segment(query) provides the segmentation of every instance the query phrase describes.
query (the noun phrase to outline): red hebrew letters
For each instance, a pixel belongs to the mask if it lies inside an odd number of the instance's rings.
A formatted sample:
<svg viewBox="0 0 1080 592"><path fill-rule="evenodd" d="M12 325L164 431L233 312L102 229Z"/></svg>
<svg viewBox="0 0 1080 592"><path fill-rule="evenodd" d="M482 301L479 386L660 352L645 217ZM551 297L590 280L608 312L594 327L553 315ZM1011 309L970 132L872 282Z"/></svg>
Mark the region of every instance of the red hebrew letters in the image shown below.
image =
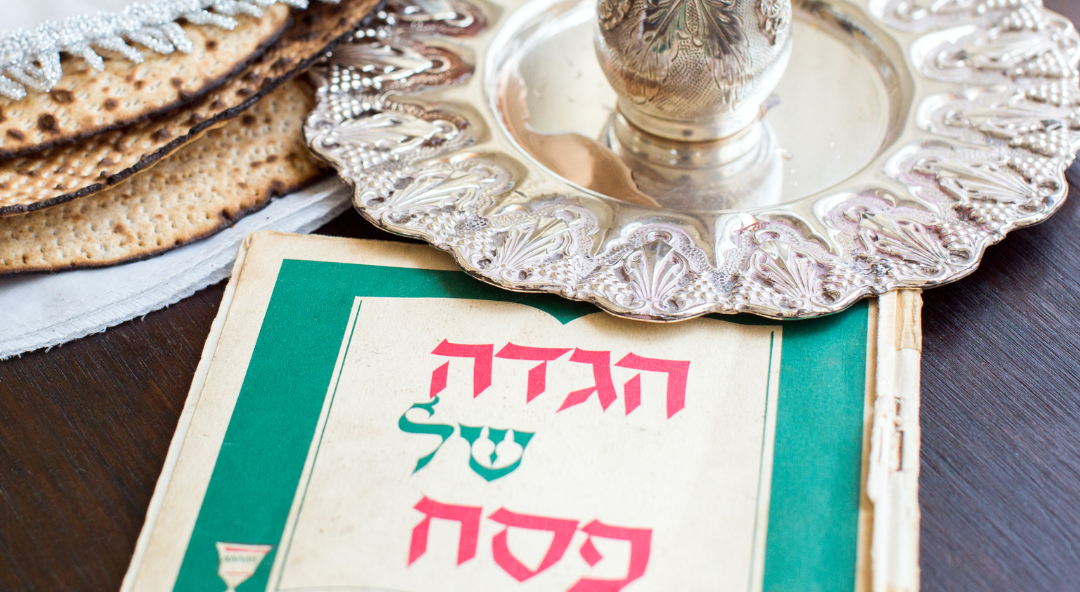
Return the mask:
<svg viewBox="0 0 1080 592"><path fill-rule="evenodd" d="M594 386L569 393L558 411L562 411L568 408L585 402L595 392L604 411L617 399L612 379L610 368L610 352L604 351L589 351L576 349L570 358L571 362L585 363L593 365Z"/></svg>
<svg viewBox="0 0 1080 592"><path fill-rule="evenodd" d="M650 558L652 529L612 526L593 520L579 529L577 520L554 518L517 513L501 508L490 515L489 519L505 527L492 538L492 556L496 564L518 582L524 582L545 571L560 561L571 544L576 532L581 531L588 537L579 549L579 554L591 568L604 558L593 543L593 538L603 538L628 542L630 546L629 563L624 577L617 579L580 578L570 587L568 592L616 592L644 575ZM425 497L414 507L427 515L413 530L409 555L409 566L426 552L428 530L432 517L461 522L461 532L458 550L458 565L475 557L481 511L480 507L442 504ZM553 538L536 570L530 569L511 553L508 543L508 532L512 528L551 532Z"/></svg>
<svg viewBox="0 0 1080 592"><path fill-rule="evenodd" d="M488 518L506 526L503 530L493 538L492 549L494 560L500 567L519 582L524 581L547 569L560 560L570 544L578 525L578 521L517 514L501 508ZM507 533L510 527L553 532L553 539L539 566L535 571L529 569L511 554L507 542Z"/></svg>
<svg viewBox="0 0 1080 592"><path fill-rule="evenodd" d="M547 362L555 360L570 350L572 348L545 348L518 346L512 343L509 343L494 356L498 358L517 360L538 361L542 362L528 371L528 377L526 403L530 402L546 390L546 378Z"/></svg>
<svg viewBox="0 0 1080 592"><path fill-rule="evenodd" d="M646 372L667 374L666 399L666 412L669 419L685 407L690 362L644 357L631 352L612 365L610 351L596 351L574 348L568 362L592 366L593 386L568 393L557 411L562 411L586 402L594 393L605 412L618 397L611 372L611 366ZM493 344L458 344L444 340L431 352L438 356L469 358L473 359L473 397L477 396L492 385L493 358L540 362L528 371L526 403L531 402L546 391L547 365L569 352L572 348L550 348L523 346L509 342L495 354ZM641 405L642 389L641 373L637 373L623 384L625 414L628 415ZM432 372L429 395L432 399L447 387L449 362L445 362Z"/></svg>
<svg viewBox="0 0 1080 592"><path fill-rule="evenodd" d="M476 397L491 385L492 373L492 361L494 348L493 344L476 345L456 344L444 340L431 352L436 355L451 357L473 358L474 362L473 369L473 396ZM434 391L436 377L433 372L432 383L432 391ZM445 373L442 380L445 387ZM441 368L434 371L439 372Z"/></svg>
<svg viewBox="0 0 1080 592"><path fill-rule="evenodd" d="M590 536L579 552L590 565L594 565L603 558L592 543L593 537L623 540L630 542L630 558L627 574L624 578L613 580L582 578L571 587L569 592L616 592L645 574L651 550L651 529L639 529L610 526L594 520L580 529Z"/></svg>
<svg viewBox="0 0 1080 592"><path fill-rule="evenodd" d="M460 529L457 564L459 565L475 557L479 532L479 524L481 516L481 507L464 506L444 504L431 500L425 496L422 500L415 505L415 509L427 515L413 530L411 538L408 564L410 565L423 555L427 549L428 535L431 519L435 518L460 522Z"/></svg>
<svg viewBox="0 0 1080 592"><path fill-rule="evenodd" d="M446 362L432 372L430 391L430 398L434 399L441 391L445 389L447 385L449 362Z"/></svg>
<svg viewBox="0 0 1080 592"><path fill-rule="evenodd" d="M647 358L631 353L618 361L614 366L652 372L667 373L667 417L669 418L685 407L685 395L690 362ZM640 373L625 383L624 390L626 411L627 416L640 405Z"/></svg>

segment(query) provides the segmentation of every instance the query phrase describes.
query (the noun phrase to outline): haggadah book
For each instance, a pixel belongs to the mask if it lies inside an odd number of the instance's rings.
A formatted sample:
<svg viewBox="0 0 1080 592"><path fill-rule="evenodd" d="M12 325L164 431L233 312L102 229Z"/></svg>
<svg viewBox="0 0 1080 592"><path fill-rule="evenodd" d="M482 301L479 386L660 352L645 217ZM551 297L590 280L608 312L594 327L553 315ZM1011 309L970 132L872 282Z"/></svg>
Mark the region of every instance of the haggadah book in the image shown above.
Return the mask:
<svg viewBox="0 0 1080 592"><path fill-rule="evenodd" d="M258 232L246 239L207 343L122 589L133 592L339 592L614 591L823 592L915 591L918 586L918 439L919 294L907 291L858 304L845 312L814 320L782 322L747 316L710 316L670 325L619 319L586 304L548 295L514 293L487 285L458 270L448 256L426 246Z"/></svg>

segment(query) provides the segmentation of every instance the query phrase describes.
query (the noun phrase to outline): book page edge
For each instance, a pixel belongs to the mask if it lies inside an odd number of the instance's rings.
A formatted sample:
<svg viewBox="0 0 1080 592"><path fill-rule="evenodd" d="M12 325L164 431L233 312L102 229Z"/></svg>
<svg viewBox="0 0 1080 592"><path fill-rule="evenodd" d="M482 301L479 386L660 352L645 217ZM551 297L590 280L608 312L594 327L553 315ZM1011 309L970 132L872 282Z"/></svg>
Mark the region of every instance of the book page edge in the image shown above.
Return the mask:
<svg viewBox="0 0 1080 592"><path fill-rule="evenodd" d="M223 329L226 322L241 275L252 235L248 235L242 243L232 269L231 277L226 286L218 312L213 321L198 363L193 380L180 415L175 432L171 440L163 467L154 489L143 526L140 531L132 558L121 584L120 592L131 592L134 588L154 528L170 483L171 478L204 386Z"/></svg>
<svg viewBox="0 0 1080 592"><path fill-rule="evenodd" d="M919 421L921 348L921 290L902 290L881 296L878 301L877 335L875 339L873 416L864 484L866 496L873 506L869 540L870 569L869 582L871 592L918 592L920 585L919 551L920 519L918 496L920 433Z"/></svg>

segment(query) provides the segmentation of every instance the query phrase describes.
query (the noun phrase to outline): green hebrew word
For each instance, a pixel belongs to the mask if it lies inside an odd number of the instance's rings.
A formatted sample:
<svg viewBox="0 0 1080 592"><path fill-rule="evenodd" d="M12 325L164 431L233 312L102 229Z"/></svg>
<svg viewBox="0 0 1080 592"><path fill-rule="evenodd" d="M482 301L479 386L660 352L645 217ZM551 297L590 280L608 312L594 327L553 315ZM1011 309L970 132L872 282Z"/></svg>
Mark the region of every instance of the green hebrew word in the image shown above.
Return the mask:
<svg viewBox="0 0 1080 592"><path fill-rule="evenodd" d="M486 467L477 462L472 450L475 443L480 437L483 427L472 427L459 424L461 436L470 443L470 456L469 465L472 470L489 482L496 480L511 473L520 466L525 450L535 433L514 430L514 435L513 439L522 449L518 459L510 465L500 468L493 468L499 455L493 450L489 458L491 467ZM499 443L504 441L509 430L492 428L488 428L487 439L497 447Z"/></svg>
<svg viewBox="0 0 1080 592"><path fill-rule="evenodd" d="M436 448L429 454L419 459L413 471L415 473L424 467L432 460L443 444L453 435L455 428L451 425L434 423L430 424L423 424L410 421L406 416L413 409L419 409L427 411L429 419L435 412L434 408L439 402L439 398L435 397L431 402L413 404L400 418L398 424L399 428L406 433L438 435L442 440Z"/></svg>

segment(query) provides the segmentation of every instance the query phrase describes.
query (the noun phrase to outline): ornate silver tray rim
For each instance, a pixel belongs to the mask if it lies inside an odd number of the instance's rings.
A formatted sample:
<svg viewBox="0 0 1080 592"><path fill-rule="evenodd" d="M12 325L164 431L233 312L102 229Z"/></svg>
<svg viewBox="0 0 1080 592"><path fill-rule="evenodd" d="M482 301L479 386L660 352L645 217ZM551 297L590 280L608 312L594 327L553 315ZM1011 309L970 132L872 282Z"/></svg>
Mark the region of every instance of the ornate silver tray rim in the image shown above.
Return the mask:
<svg viewBox="0 0 1080 592"><path fill-rule="evenodd" d="M713 216L659 209L598 197L540 168L505 135L485 84L490 84L490 63L484 51L507 18L507 9L425 0L430 19L416 19L424 10L412 6L410 22L391 10L320 71L319 104L304 128L310 147L355 187L354 205L367 219L391 232L421 239L449 252L472 276L510 290L553 293L594 304L617 316L656 321L677 321L711 313L752 313L771 318L803 318L838 312L865 297L900 288L926 288L953 281L974 271L985 249L1013 229L1041 222L1059 208L1068 191L1064 174L1080 146L1080 37L1069 21L1043 8L1038 0L844 0L795 2L801 10L859 11L903 50L905 74L914 79L911 111L874 170L859 172L851 181L802 201ZM478 34L486 18L495 24Z"/></svg>

